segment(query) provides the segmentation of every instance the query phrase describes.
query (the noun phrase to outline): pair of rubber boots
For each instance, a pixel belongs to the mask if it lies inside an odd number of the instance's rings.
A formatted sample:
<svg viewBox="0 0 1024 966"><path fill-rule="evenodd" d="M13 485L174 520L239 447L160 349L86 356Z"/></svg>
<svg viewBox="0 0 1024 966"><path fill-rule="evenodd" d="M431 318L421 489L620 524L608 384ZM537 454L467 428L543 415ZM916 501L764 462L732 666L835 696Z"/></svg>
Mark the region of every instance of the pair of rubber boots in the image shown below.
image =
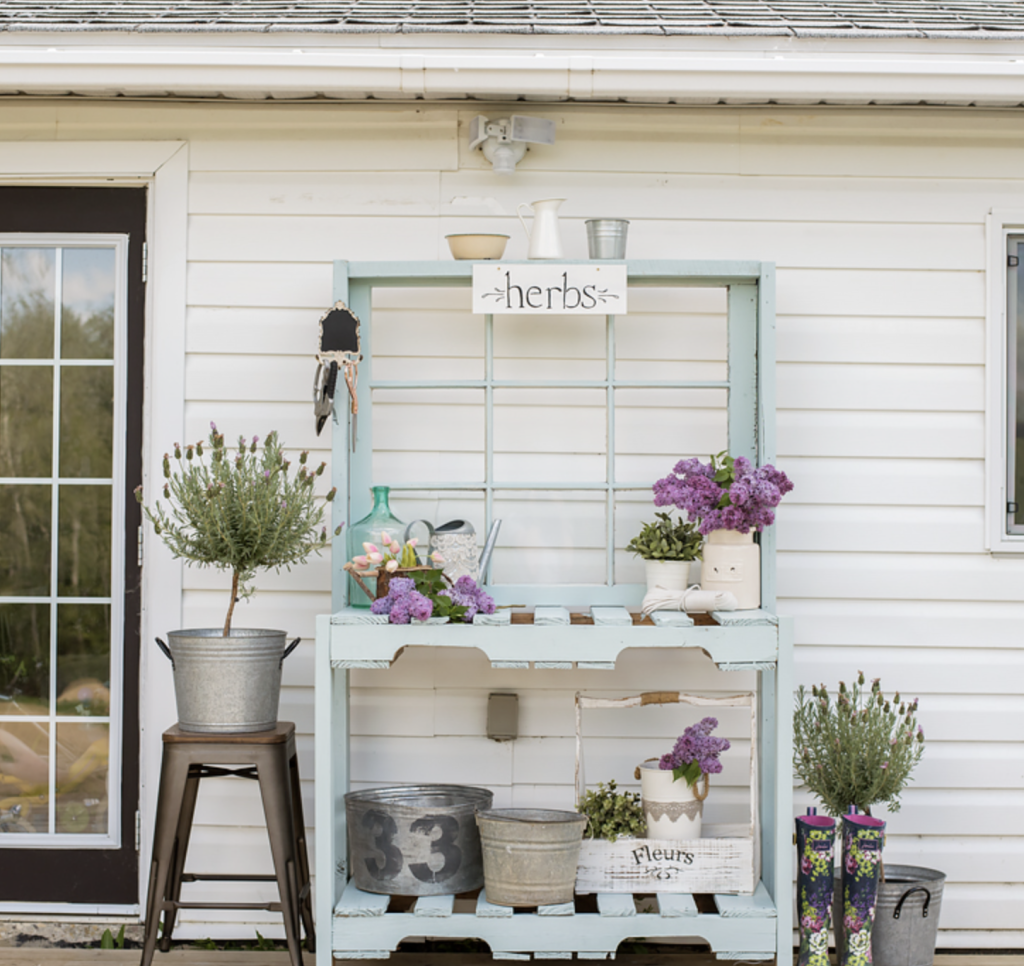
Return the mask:
<svg viewBox="0 0 1024 966"><path fill-rule="evenodd" d="M885 822L867 815L851 814L842 817L842 863L840 880L836 881L834 867L835 842L837 829L835 819L810 813L796 818L797 862L797 902L800 942L797 966L829 966L828 947L829 922L835 888L841 888L842 930L837 931L837 966L867 966L872 963L871 940L880 871Z"/></svg>

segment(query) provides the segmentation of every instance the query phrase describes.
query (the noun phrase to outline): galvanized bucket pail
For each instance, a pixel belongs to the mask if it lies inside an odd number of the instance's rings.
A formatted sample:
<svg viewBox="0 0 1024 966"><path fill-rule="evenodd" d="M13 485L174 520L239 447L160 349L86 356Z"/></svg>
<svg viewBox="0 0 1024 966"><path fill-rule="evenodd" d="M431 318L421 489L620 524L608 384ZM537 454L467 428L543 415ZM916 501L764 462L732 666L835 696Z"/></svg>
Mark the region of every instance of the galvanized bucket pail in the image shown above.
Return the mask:
<svg viewBox="0 0 1024 966"><path fill-rule="evenodd" d="M585 222L588 242L588 251L590 259L625 259L626 245L629 221L625 219L590 219Z"/></svg>
<svg viewBox="0 0 1024 966"><path fill-rule="evenodd" d="M573 900L580 845L588 818L576 812L540 809L494 809L477 815L483 853L485 887L488 901L500 905L524 907L565 903Z"/></svg>
<svg viewBox="0 0 1024 966"><path fill-rule="evenodd" d="M479 889L484 881L480 839L474 816L481 810L489 809L493 798L491 790L471 786L429 784L385 787L349 792L345 797L352 876L356 886L363 891L380 894L419 896L452 894Z"/></svg>
<svg viewBox="0 0 1024 966"><path fill-rule="evenodd" d="M885 881L879 883L872 934L871 949L873 966L931 966L934 960L945 875L935 870L921 867L885 864L884 869ZM843 941L841 879L837 878L833 920L836 933L837 948Z"/></svg>
<svg viewBox="0 0 1024 966"><path fill-rule="evenodd" d="M260 629L235 629L225 638L219 629L189 629L169 632L167 645L157 638L158 644L171 661L173 668L179 727L184 731L198 733L245 733L271 730L276 726L280 694L282 661L300 643L298 638L285 650L286 635L284 631Z"/></svg>

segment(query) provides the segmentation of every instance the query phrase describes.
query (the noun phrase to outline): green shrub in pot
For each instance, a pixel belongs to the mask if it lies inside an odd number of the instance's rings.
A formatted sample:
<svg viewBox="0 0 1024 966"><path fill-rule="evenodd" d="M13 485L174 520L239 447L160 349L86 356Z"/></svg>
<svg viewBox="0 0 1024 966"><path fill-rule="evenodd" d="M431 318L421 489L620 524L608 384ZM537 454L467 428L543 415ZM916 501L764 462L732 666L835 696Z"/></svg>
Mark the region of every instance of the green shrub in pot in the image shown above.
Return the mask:
<svg viewBox="0 0 1024 966"><path fill-rule="evenodd" d="M656 513L657 521L653 523L643 523L640 533L631 540L625 549L645 560L668 561L693 561L701 558L702 537L698 531L696 525L682 520L673 520L668 513Z"/></svg>

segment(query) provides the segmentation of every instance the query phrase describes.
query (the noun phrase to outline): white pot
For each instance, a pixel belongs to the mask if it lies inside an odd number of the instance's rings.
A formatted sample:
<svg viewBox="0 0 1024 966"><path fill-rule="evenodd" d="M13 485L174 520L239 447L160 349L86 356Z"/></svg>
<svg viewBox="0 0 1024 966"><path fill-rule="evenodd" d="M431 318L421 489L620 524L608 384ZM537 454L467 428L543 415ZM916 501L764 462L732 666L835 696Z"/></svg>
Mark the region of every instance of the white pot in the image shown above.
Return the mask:
<svg viewBox="0 0 1024 966"><path fill-rule="evenodd" d="M689 585L690 561L664 560L644 560L645 566L647 592L651 591L657 586L670 591L685 591Z"/></svg>
<svg viewBox="0 0 1024 966"><path fill-rule="evenodd" d="M647 837L651 839L684 840L701 838L703 801L698 798L694 787L688 786L685 779L673 780L673 771L660 769L658 760L640 764L642 805L648 830ZM703 786L703 781L698 778L697 786Z"/></svg>
<svg viewBox="0 0 1024 966"><path fill-rule="evenodd" d="M760 547L754 541L752 532L744 534L737 531L720 529L711 532L704 543L701 586L704 591L730 592L737 598L739 610L760 608Z"/></svg>

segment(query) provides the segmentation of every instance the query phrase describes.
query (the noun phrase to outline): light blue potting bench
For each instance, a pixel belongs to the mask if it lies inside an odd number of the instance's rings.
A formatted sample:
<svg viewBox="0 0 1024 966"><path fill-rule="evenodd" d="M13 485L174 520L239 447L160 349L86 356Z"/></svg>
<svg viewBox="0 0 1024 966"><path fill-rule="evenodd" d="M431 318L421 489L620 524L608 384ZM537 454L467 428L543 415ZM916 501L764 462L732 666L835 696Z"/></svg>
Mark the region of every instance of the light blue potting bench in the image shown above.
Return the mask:
<svg viewBox="0 0 1024 966"><path fill-rule="evenodd" d="M792 951L792 816L791 769L792 621L775 615L775 528L762 533L762 611L714 614L715 624L674 623L619 626L628 603L635 607L644 592L640 585L613 584L614 494L638 487L614 482L615 388L727 389L729 451L763 464L775 460L774 265L755 261L626 261L630 286L724 287L728 295L728 375L723 381L616 379L614 318L606 319L607 374L601 380L500 380L493 377L493 318L485 315L485 378L454 382L425 379L399 382L375 381L372 370L372 290L387 287L455 287L471 285L472 262L335 262L334 296L349 305L362 322L364 362L360 367L358 441L352 454L346 393L340 379L333 444L334 522L358 520L369 511L372 451L371 390L456 387L482 390L486 404L485 484L410 483L406 490L483 490L488 526L495 489L594 489L607 494L608 546L607 587L491 586L497 602L563 606L578 612L602 605L592 624L560 626L383 626L364 623L367 612L348 609L344 535L334 540L333 614L318 616L315 671L316 857L316 918L319 936L318 966L340 959L385 958L407 937L476 938L487 942L495 959L609 959L623 939L699 937L722 959L789 961ZM712 912L685 893L661 894L639 906L630 894L597 895L597 912L576 912L571 903L524 914L488 903L483 893L468 906L448 895L417 899L407 911L388 912L389 897L363 893L348 881L344 796L349 782L349 668L388 668L404 648L417 646L479 648L496 668L606 668L612 685L617 655L631 647L697 648L721 669L757 671L759 811L760 883L752 896L714 895ZM608 471L603 484L521 484L493 479L492 420L495 389L556 387L603 389L607 394Z"/></svg>

